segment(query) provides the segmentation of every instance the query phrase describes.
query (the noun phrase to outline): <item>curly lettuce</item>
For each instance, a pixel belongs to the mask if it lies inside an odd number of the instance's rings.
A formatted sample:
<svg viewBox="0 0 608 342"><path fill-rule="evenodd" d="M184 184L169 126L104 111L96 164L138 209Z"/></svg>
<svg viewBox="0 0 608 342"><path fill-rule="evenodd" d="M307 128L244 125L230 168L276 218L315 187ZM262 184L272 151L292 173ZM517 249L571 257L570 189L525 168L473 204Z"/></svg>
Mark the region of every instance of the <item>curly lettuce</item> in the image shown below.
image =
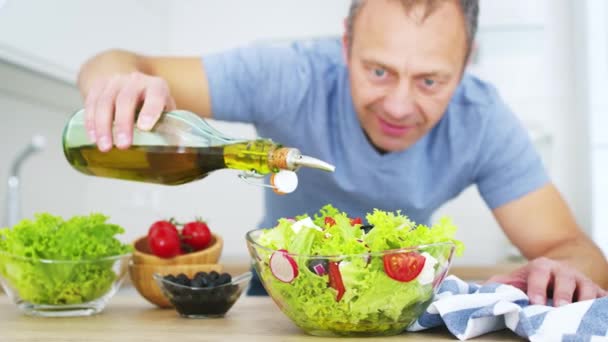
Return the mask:
<svg viewBox="0 0 608 342"><path fill-rule="evenodd" d="M131 252L131 247L118 241L116 235L124 233L124 229L118 225L107 223L107 217L100 214L92 214L88 216L75 216L68 220L46 213L36 214L34 220L24 219L13 227L0 229L0 275L6 280L6 284L16 290L22 299L34 304L65 305L84 303L99 298L109 291L117 276L113 269L117 257Z"/></svg>

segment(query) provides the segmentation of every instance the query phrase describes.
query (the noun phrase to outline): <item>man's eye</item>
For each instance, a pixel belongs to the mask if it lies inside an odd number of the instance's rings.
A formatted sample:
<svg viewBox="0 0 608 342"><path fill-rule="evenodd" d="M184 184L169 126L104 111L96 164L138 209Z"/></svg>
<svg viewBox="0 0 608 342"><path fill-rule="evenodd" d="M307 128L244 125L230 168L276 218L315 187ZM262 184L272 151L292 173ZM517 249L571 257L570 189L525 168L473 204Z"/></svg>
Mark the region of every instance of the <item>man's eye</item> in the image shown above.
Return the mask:
<svg viewBox="0 0 608 342"><path fill-rule="evenodd" d="M381 78L385 76L386 74L386 70L381 68L374 68L373 71L373 75L376 77Z"/></svg>
<svg viewBox="0 0 608 342"><path fill-rule="evenodd" d="M435 85L436 83L436 81L432 79L426 78L423 81L425 86L427 87L431 87Z"/></svg>

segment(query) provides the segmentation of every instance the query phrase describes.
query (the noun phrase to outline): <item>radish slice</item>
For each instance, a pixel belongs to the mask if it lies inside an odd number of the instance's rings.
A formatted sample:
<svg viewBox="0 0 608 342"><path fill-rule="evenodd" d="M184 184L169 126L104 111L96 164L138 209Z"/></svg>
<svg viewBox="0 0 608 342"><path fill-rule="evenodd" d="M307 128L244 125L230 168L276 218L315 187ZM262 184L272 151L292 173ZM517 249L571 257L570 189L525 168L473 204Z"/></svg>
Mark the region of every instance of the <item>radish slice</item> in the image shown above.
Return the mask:
<svg viewBox="0 0 608 342"><path fill-rule="evenodd" d="M281 195L290 193L296 190L298 183L298 178L296 173L292 171L286 170L280 170L280 171L271 175L270 182L273 187L273 189L276 193Z"/></svg>
<svg viewBox="0 0 608 342"><path fill-rule="evenodd" d="M285 250L278 250L273 253L270 258L269 265L271 271L274 276L279 280L285 283L291 283L298 275L298 267L294 259L287 254L289 253Z"/></svg>

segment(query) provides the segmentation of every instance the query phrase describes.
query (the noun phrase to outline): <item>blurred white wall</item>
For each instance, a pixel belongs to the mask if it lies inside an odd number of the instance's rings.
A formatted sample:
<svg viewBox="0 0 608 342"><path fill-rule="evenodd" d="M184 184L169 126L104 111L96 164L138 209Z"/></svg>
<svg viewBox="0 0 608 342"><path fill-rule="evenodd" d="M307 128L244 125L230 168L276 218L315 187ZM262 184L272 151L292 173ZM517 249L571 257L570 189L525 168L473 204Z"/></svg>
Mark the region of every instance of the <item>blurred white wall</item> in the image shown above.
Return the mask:
<svg viewBox="0 0 608 342"><path fill-rule="evenodd" d="M605 129L608 125L608 98L605 93L608 88L608 3L604 0L589 0L584 2L572 2L571 7L574 18L574 33L577 37L573 50L576 56L575 71L576 78L577 108L588 114L586 116L589 127L589 135L587 139L591 153L591 192L592 234L595 241L599 243L606 255L608 255L608 212L606 208L608 204L608 143L608 134Z"/></svg>
<svg viewBox="0 0 608 342"><path fill-rule="evenodd" d="M119 47L149 53L198 55L221 50L257 40L288 40L341 34L349 0L257 0L184 0L171 2L159 0L56 1L32 0L9 0L0 12L0 58L32 68L34 73L7 65L0 72L0 118L4 123L0 128L0 154L5 161L0 169L0 179L6 179L9 162L34 133L44 133L49 141L49 148L42 154L34 157L24 165L24 216L31 216L34 212L48 211L66 216L100 210L128 229L125 241L141 235L154 220L173 216L182 221L198 215L208 219L211 227L222 233L226 239L225 259L247 260L243 234L256 226L263 210L262 189L242 183L233 171L218 172L199 182L178 187L166 187L87 177L72 170L63 159L60 144L61 129L70 114L81 104L76 90L70 86L81 63L88 57L106 48ZM470 69L484 79L494 82L521 119L534 130L536 136L550 136L553 145L543 145L543 154L549 163L551 174L583 227L589 230L591 221L590 202L588 127L585 113L579 110L573 86L575 79L573 46L577 38L572 35L573 24L569 0L508 1L483 0L478 56ZM461 228L458 234L468 247L464 257L456 262L462 264L491 264L503 260L509 252L508 243L473 187L438 212L452 217ZM213 122L219 129L233 136L254 137L254 130L248 125ZM39 76L38 71L68 82L53 82ZM0 182L0 194L4 194L5 186Z"/></svg>
<svg viewBox="0 0 608 342"><path fill-rule="evenodd" d="M514 0L508 1L482 0L477 57L470 70L484 79L494 83L513 110L529 128L554 182L572 209L578 222L587 232L591 231L589 146L588 139L589 131L587 114L577 103L574 43L580 38L573 35L572 7L576 2L569 0ZM466 231L464 238L470 254L462 261L492 263L504 257L506 250L509 257L516 254L481 200L476 189L469 189L457 200L446 205L438 214L455 216ZM485 258L478 259L478 253Z"/></svg>
<svg viewBox="0 0 608 342"><path fill-rule="evenodd" d="M127 0L91 1L69 0L48 1L42 0L6 0L5 6L0 11L0 57L16 60L31 67L52 73L69 81L73 80L80 64L94 53L106 48L124 48L147 53L166 53L169 42L169 17L167 13L171 3L160 0Z"/></svg>
<svg viewBox="0 0 608 342"><path fill-rule="evenodd" d="M342 34L343 22L348 10L350 0L309 0L305 1L297 0L258 0L254 1L240 0L181 0L172 7L172 30L169 48L173 53L199 55L203 53L213 52L261 40L280 40L317 37Z"/></svg>
<svg viewBox="0 0 608 342"><path fill-rule="evenodd" d="M32 156L22 167L22 215L30 218L34 213L45 211L64 216L68 216L98 211L109 215L114 222L124 225L129 231L123 238L126 242L146 230L138 225L152 218L140 214L142 220L134 222L137 212L129 210L138 204L130 199L135 191L129 190L129 184L113 183L77 174L66 162L61 147L61 132L70 115L83 105L74 84L78 69L83 62L94 54L108 48L126 48L145 53L167 53L169 41L169 2L157 0L125 0L95 1L62 0L56 1L33 0L8 0L0 10L0 61L6 62L0 64L0 118L3 123L0 127L0 154L3 160L0 176L2 180L6 180L11 161L25 146L33 134L43 134L48 140L47 148L40 154ZM2 209L6 208L6 181L1 181L0 186ZM122 207L117 204L129 201L130 205ZM2 222L6 215L3 209Z"/></svg>

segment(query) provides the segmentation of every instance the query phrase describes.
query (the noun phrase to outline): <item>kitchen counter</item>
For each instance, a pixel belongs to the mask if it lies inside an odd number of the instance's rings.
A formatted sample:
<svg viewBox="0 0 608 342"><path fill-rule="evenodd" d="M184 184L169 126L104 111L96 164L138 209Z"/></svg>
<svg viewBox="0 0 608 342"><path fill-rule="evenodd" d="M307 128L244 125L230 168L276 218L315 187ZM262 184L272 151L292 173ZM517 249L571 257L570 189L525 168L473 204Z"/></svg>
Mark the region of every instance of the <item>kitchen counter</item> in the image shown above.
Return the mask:
<svg viewBox="0 0 608 342"><path fill-rule="evenodd" d="M90 342L113 341L173 341L177 342L196 341L297 341L327 341L332 340L355 341L371 341L392 339L397 341L458 341L445 329L436 329L429 331L414 333L406 333L388 338L364 338L360 339L322 338L306 335L284 316L269 297L253 297L243 296L228 313L224 319L183 319L173 310L165 310L157 309L128 288L120 291L110 302L103 313L89 317L67 318L41 318L25 316L10 301L6 296L0 296L0 341L85 341ZM510 331L504 330L499 332L478 337L474 341L523 341Z"/></svg>

